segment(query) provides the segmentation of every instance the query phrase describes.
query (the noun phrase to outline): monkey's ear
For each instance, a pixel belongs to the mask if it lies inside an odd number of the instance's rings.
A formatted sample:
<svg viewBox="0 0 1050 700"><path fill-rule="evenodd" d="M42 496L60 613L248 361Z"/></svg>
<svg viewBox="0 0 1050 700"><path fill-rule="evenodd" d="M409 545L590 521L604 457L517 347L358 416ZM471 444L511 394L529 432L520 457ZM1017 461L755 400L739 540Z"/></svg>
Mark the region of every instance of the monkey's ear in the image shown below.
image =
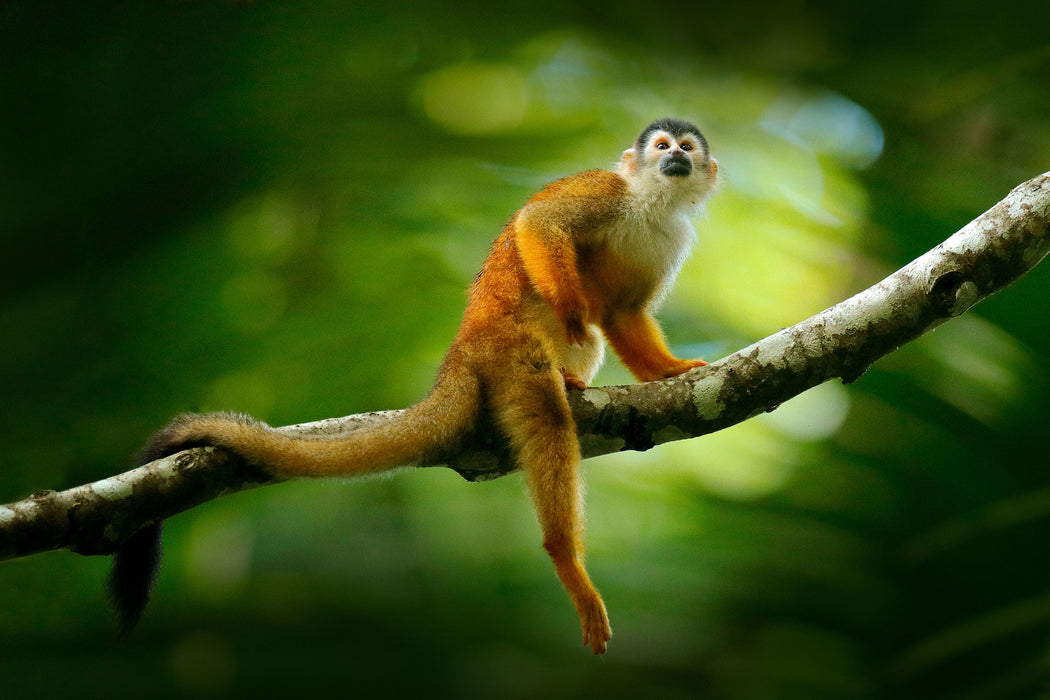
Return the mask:
<svg viewBox="0 0 1050 700"><path fill-rule="evenodd" d="M637 167L635 151L631 148L624 151L621 159L620 168L623 173L632 175L635 174Z"/></svg>

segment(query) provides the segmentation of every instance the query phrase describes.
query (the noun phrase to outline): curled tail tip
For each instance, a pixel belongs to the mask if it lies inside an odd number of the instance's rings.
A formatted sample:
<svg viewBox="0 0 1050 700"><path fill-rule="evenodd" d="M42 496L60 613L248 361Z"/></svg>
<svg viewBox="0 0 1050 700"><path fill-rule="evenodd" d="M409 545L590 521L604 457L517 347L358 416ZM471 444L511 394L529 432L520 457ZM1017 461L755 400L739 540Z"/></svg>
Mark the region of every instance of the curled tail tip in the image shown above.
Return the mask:
<svg viewBox="0 0 1050 700"><path fill-rule="evenodd" d="M136 454L134 462L135 466L141 466L189 447L198 446L204 443L194 443L193 439L185 437L194 424L209 421L219 420L248 425L262 426L266 425L245 414L234 412L217 412L201 414L187 413L179 415L165 426L153 434Z"/></svg>
<svg viewBox="0 0 1050 700"><path fill-rule="evenodd" d="M128 634L140 619L150 598L160 568L162 521L143 526L120 544L114 555L106 587L122 635ZM192 426L197 423L218 420L251 425L264 425L243 414L227 412L206 414L185 414L178 416L167 425L152 435L136 455L134 462L136 466L144 465L194 445Z"/></svg>
<svg viewBox="0 0 1050 700"><path fill-rule="evenodd" d="M162 523L158 522L141 528L123 542L114 555L111 569L107 582L107 591L122 635L129 634L141 617L150 598L160 567Z"/></svg>

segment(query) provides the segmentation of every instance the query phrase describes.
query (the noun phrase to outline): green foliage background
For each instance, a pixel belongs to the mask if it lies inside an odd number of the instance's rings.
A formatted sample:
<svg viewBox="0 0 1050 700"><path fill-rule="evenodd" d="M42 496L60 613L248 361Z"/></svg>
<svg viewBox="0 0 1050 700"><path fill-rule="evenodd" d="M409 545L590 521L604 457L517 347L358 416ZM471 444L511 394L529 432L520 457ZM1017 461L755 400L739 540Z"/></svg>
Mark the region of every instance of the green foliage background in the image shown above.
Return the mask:
<svg viewBox="0 0 1050 700"><path fill-rule="evenodd" d="M859 291L952 233L1026 179L1050 168L1050 49L1045 2L968 10L949 2L706 4L645 8L625 3L437 3L405 7L381 3L59 3L10 1L0 5L0 398L0 503L121 471L145 435L182 410L235 409L281 424L409 404L423 395L459 320L464 290L504 220L542 183L580 169L609 166L650 119L677 114L701 124L725 175L721 191L698 221L702 241L661 315L678 352L716 358ZM616 635L604 660L579 647L576 618L548 563L518 477L470 485L445 470L422 470L354 483L288 484L214 502L168 522L164 569L149 613L132 640L115 642L101 587L108 562L59 552L0 564L0 680L4 699L48 696L192 698L318 694L490 698L1029 698L1050 693L1050 483L1046 453L1050 272L1041 268L1007 292L875 365L856 385L827 384L761 418L703 439L587 462L590 568L609 605ZM629 381L614 359L599 381Z"/></svg>

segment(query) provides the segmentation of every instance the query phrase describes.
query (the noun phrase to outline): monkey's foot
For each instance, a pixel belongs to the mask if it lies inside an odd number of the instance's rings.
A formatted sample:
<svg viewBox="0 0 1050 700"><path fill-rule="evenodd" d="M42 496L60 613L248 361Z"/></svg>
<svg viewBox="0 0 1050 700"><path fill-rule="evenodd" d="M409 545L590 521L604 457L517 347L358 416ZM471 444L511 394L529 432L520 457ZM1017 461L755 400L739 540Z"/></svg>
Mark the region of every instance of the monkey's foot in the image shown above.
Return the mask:
<svg viewBox="0 0 1050 700"><path fill-rule="evenodd" d="M612 632L605 606L600 597L596 596L591 600L583 603L578 607L582 628L584 646L589 645L595 655L607 653L607 642L611 639Z"/></svg>
<svg viewBox="0 0 1050 700"><path fill-rule="evenodd" d="M564 367L561 370L566 388L569 389L576 389L583 390L588 388L588 384L574 374L568 371Z"/></svg>

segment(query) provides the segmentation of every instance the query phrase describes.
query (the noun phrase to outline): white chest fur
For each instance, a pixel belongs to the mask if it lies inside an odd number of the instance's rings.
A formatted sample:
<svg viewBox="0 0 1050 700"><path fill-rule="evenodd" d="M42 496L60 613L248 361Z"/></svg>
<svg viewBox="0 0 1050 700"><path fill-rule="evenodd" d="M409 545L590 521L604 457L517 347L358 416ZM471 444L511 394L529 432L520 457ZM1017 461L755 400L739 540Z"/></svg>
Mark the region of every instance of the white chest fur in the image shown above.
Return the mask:
<svg viewBox="0 0 1050 700"><path fill-rule="evenodd" d="M619 221L606 232L606 240L611 251L628 274L643 274L657 283L653 302L658 303L663 299L690 253L697 236L696 231L687 213L688 209L674 206L669 202L661 202L662 206L634 206L629 214Z"/></svg>
<svg viewBox="0 0 1050 700"><path fill-rule="evenodd" d="M651 271L659 277L675 276L687 257L696 238L695 228L687 216L681 212L665 213L659 216L645 217L639 212L622 220L608 232L608 242L619 258L631 266Z"/></svg>

